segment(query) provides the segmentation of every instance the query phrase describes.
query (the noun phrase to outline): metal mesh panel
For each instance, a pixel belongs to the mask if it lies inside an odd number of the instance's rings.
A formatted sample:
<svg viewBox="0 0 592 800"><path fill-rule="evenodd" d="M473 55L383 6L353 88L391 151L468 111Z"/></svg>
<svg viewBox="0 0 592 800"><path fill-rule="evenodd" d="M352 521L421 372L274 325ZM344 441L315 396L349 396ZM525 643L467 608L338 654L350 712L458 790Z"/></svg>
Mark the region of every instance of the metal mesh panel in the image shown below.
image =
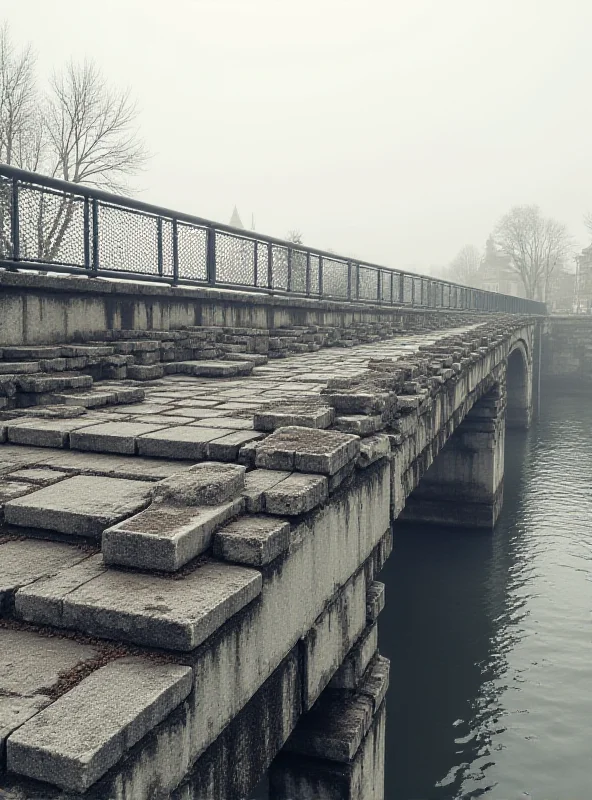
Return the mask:
<svg viewBox="0 0 592 800"><path fill-rule="evenodd" d="M319 295L319 260L320 262L319 256L311 255L310 260L310 293L314 295Z"/></svg>
<svg viewBox="0 0 592 800"><path fill-rule="evenodd" d="M442 302L443 307L449 307L451 303L451 287L448 285L444 285L443 287Z"/></svg>
<svg viewBox="0 0 592 800"><path fill-rule="evenodd" d="M381 276L381 297L382 301L390 303L392 299L391 291L392 287L391 280L395 278L390 271L382 271Z"/></svg>
<svg viewBox="0 0 592 800"><path fill-rule="evenodd" d="M273 271L273 288L286 290L288 282L288 251L287 247L276 245L272 245Z"/></svg>
<svg viewBox="0 0 592 800"><path fill-rule="evenodd" d="M11 194L12 184L11 180L0 176L0 258L8 259L12 257L13 249L11 223L11 214L12 198Z"/></svg>
<svg viewBox="0 0 592 800"><path fill-rule="evenodd" d="M306 293L306 272L307 256L305 252L297 250L292 250L291 261L291 267L290 290L297 293Z"/></svg>
<svg viewBox="0 0 592 800"><path fill-rule="evenodd" d="M115 206L100 204L98 212L99 252L99 267L103 269L127 271L153 275L158 274L157 218L131 211Z"/></svg>
<svg viewBox="0 0 592 800"><path fill-rule="evenodd" d="M25 260L84 267L84 202L82 198L64 194L58 194L48 190L42 190L22 184L19 188L19 243L20 259Z"/></svg>
<svg viewBox="0 0 592 800"><path fill-rule="evenodd" d="M345 262L327 258L323 258L323 294L327 296L348 298L348 264Z"/></svg>
<svg viewBox="0 0 592 800"><path fill-rule="evenodd" d="M255 286L254 252L255 242L250 239L222 232L216 232L216 279L221 282L251 286Z"/></svg>
<svg viewBox="0 0 592 800"><path fill-rule="evenodd" d="M411 304L413 297L413 279L409 276L404 276L403 285L403 296L401 299L402 302L406 304Z"/></svg>
<svg viewBox="0 0 592 800"><path fill-rule="evenodd" d="M378 272L376 269L360 266L359 271L359 299L376 300L378 293Z"/></svg>
<svg viewBox="0 0 592 800"><path fill-rule="evenodd" d="M257 252L257 265L256 286L269 288L268 285L268 245L264 242L256 242Z"/></svg>
<svg viewBox="0 0 592 800"><path fill-rule="evenodd" d="M190 224L178 222L177 231L178 269L179 279L207 281L207 233L205 228Z"/></svg>

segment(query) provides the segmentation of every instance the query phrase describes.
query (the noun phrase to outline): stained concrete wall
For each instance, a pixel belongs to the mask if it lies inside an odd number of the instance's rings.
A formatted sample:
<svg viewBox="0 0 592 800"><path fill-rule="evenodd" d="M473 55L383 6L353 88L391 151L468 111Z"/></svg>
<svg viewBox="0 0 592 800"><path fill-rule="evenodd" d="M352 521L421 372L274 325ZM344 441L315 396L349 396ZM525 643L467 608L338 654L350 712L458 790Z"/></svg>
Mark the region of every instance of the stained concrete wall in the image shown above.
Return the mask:
<svg viewBox="0 0 592 800"><path fill-rule="evenodd" d="M347 327L358 322L397 322L407 330L428 325L445 328L457 322L466 324L467 312L391 308L357 303L348 303L231 291L177 287L73 277L54 277L0 271L0 346L91 340L100 337L107 330L168 330L191 326L218 326L260 328L265 329L295 325L320 325Z"/></svg>

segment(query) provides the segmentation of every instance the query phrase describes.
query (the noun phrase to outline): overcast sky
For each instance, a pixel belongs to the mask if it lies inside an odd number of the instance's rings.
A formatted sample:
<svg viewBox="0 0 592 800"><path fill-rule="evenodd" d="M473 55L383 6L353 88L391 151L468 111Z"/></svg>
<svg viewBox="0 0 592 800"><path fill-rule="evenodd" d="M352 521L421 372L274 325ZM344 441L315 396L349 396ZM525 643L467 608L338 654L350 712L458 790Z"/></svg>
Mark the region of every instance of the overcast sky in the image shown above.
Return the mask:
<svg viewBox="0 0 592 800"><path fill-rule="evenodd" d="M396 267L422 269L447 263L464 244L483 246L498 217L514 204L533 203L567 224L581 246L588 243L581 216L592 208L591 0L209 0L0 0L0 19L9 19L16 44L30 41L37 52L40 81L69 58L93 57L113 83L132 88L141 108L139 127L154 158L136 182L141 199L228 223L235 203L247 227L254 213L257 230L282 237L292 228L301 229L306 243Z"/></svg>

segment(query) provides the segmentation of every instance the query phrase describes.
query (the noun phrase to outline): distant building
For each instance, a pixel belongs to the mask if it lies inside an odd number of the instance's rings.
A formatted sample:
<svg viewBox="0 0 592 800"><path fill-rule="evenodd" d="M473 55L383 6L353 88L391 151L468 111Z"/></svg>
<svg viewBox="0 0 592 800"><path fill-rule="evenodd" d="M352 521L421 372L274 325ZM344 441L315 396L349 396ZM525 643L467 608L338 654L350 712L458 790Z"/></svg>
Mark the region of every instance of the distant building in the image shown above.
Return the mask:
<svg viewBox="0 0 592 800"><path fill-rule="evenodd" d="M546 303L549 311L559 313L569 313L573 312L576 293L576 283L577 275L560 268L551 277Z"/></svg>
<svg viewBox="0 0 592 800"><path fill-rule="evenodd" d="M489 237L486 243L485 253L475 279L475 285L484 290L521 297L525 296L524 288L520 277L510 266L510 259L498 251L493 238Z"/></svg>
<svg viewBox="0 0 592 800"><path fill-rule="evenodd" d="M237 209L236 205L235 205L229 224L233 227L244 229L244 226L241 219Z"/></svg>
<svg viewBox="0 0 592 800"><path fill-rule="evenodd" d="M574 310L579 313L592 313L592 245L582 250L580 255L576 257L577 266Z"/></svg>

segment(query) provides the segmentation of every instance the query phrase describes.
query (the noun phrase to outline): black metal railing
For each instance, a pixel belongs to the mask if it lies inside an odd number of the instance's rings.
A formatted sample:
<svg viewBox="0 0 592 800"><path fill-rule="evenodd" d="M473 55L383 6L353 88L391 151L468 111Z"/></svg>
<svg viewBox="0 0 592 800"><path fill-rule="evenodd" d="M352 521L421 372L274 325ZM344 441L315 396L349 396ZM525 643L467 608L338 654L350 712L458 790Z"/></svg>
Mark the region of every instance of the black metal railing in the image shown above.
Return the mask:
<svg viewBox="0 0 592 800"><path fill-rule="evenodd" d="M385 267L225 225L80 185L0 164L0 267L95 275L114 278L279 293L309 297L415 307L539 314L547 313L544 304Z"/></svg>

